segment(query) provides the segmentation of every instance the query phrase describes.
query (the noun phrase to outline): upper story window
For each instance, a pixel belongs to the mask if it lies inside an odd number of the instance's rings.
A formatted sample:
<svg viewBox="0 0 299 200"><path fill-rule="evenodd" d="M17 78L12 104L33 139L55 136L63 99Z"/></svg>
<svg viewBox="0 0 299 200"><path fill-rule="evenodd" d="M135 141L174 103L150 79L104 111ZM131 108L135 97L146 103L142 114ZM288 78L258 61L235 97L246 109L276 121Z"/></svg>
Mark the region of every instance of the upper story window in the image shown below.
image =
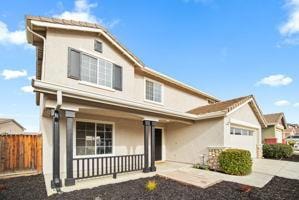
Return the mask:
<svg viewBox="0 0 299 200"><path fill-rule="evenodd" d="M146 79L145 82L145 99L149 101L160 103L162 103L162 92L163 88L162 84L157 82Z"/></svg>
<svg viewBox="0 0 299 200"><path fill-rule="evenodd" d="M69 48L69 54L68 73L68 77L71 78L83 81L104 87L122 91L122 67L101 58L95 57L80 51L73 49Z"/></svg>
<svg viewBox="0 0 299 200"><path fill-rule="evenodd" d="M233 135L240 135L247 136L251 136L253 135L253 131L251 130L246 129L238 128L231 127L230 134Z"/></svg>

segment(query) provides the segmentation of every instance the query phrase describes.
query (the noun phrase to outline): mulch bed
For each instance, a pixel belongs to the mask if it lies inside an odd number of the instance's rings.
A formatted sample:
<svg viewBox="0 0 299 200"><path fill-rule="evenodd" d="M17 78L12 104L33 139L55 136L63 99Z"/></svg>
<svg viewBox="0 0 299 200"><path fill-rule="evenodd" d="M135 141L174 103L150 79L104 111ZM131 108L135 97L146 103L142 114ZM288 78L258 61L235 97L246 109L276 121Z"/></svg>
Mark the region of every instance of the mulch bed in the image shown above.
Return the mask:
<svg viewBox="0 0 299 200"><path fill-rule="evenodd" d="M221 199L225 200L244 199L290 199L288 200L299 199L299 180L285 179L286 178L274 177L264 188L258 188L250 187L230 182L223 181L208 188L204 189L182 184L171 180L159 177L147 178L130 181L116 184L101 186L91 189L80 190L67 193L57 194L47 197L43 176L41 175L36 175L36 176L12 178L4 180L0 180L0 185L5 185L6 189L0 191L0 200L13 199L22 199L27 200L50 199L50 200L65 199L79 200L86 199L96 200L117 199L169 199L173 200L196 199L215 200ZM152 191L148 191L145 189L145 185L148 180L155 180L158 185L156 190Z"/></svg>
<svg viewBox="0 0 299 200"><path fill-rule="evenodd" d="M272 158L271 159L277 160L290 161L295 162L299 162L299 155L297 154L293 154L291 157L287 158L276 159ZM268 157L267 159L269 159Z"/></svg>

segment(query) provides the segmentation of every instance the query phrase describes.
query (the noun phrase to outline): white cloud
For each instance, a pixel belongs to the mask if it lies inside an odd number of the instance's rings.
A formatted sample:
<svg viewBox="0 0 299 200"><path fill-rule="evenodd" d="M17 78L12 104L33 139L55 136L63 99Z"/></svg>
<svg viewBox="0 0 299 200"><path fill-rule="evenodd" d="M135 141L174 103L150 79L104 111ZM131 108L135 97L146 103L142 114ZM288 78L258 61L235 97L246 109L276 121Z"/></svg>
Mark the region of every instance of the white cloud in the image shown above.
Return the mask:
<svg viewBox="0 0 299 200"><path fill-rule="evenodd" d="M288 14L288 18L286 22L280 26L279 30L282 35L286 36L290 36L294 34L298 34L299 32L299 0L286 0L286 7L287 7L289 12Z"/></svg>
<svg viewBox="0 0 299 200"><path fill-rule="evenodd" d="M27 86L25 86L21 87L21 90L26 93L33 93L33 87L29 85Z"/></svg>
<svg viewBox="0 0 299 200"><path fill-rule="evenodd" d="M292 105L295 107L299 107L299 102L295 103Z"/></svg>
<svg viewBox="0 0 299 200"><path fill-rule="evenodd" d="M274 105L279 106L286 106L290 105L290 102L286 100L278 100L280 101L276 101L274 104Z"/></svg>
<svg viewBox="0 0 299 200"><path fill-rule="evenodd" d="M292 78L289 77L281 74L276 74L278 75L271 75L267 77L265 77L258 82L257 81L257 85L261 85L278 86L284 86L288 85L293 82Z"/></svg>
<svg viewBox="0 0 299 200"><path fill-rule="evenodd" d="M10 44L21 45L26 44L26 37L25 30L23 30L9 31L7 26L4 22L0 21L0 43L3 44Z"/></svg>
<svg viewBox="0 0 299 200"><path fill-rule="evenodd" d="M74 9L70 11L65 11L59 14L57 14L53 15L53 17L71 20L81 21L93 23L97 23L102 25L108 28L112 28L119 24L120 20L118 19L113 20L110 22L104 22L104 20L96 17L96 16L92 14L91 9L97 7L97 3L89 3L88 0L75 0L75 2Z"/></svg>
<svg viewBox="0 0 299 200"><path fill-rule="evenodd" d="M27 71L25 70L19 71L21 70L12 70L6 69L2 71L0 75L4 77L5 80L8 80L17 78L27 76Z"/></svg>
<svg viewBox="0 0 299 200"><path fill-rule="evenodd" d="M71 20L84 21L94 23L99 23L99 22L96 17L97 16L92 15L90 10L93 8L97 7L97 4L89 4L87 0L76 0L74 9L71 11L65 11L60 14L56 15L54 15L54 17L66 19Z"/></svg>
<svg viewBox="0 0 299 200"><path fill-rule="evenodd" d="M34 76L29 76L26 78L30 81L33 79L37 78L33 75Z"/></svg>

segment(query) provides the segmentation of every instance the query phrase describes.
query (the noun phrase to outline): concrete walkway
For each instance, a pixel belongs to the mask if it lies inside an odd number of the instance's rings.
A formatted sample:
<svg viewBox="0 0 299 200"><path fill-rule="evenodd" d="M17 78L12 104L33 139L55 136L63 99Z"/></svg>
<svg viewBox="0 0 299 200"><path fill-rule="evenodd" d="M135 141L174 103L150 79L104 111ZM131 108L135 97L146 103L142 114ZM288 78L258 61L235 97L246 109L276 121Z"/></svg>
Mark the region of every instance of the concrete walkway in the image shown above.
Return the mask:
<svg viewBox="0 0 299 200"><path fill-rule="evenodd" d="M265 159L258 159L254 161L253 167L253 171L250 175L244 176L237 176L229 175L217 172L195 169L191 167L186 167L171 171L164 172L160 172L157 174L186 184L189 184L203 188L205 188L222 181L229 181L252 186L258 187L262 187L268 183L274 176L278 176L286 178L299 179L299 162L282 161Z"/></svg>

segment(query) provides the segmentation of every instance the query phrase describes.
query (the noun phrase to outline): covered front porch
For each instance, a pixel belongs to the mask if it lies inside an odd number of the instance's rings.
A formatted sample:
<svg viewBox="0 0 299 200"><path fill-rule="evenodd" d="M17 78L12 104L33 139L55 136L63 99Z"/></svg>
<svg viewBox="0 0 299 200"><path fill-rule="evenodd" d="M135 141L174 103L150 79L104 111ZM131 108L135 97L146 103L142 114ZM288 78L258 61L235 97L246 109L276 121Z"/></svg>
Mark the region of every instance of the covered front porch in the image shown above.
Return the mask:
<svg viewBox="0 0 299 200"><path fill-rule="evenodd" d="M150 113L144 113L120 110L115 107L109 107L102 105L85 105L83 101L79 103L71 102L66 103L58 109L51 108L51 101L49 101L44 112L44 118L47 118L49 123L43 124L53 129L51 135L47 133L45 143L50 142L51 149L45 147L44 155L52 155L45 162L47 167L52 166L52 169L45 169L46 185L53 189L62 188L73 187L84 180L90 180L99 177L108 178L116 181L122 177L122 174L137 173L137 177L156 172L156 161L166 161L165 133L167 135L167 123L177 123L190 124L191 122L167 117ZM98 183L105 180L101 178L94 182Z"/></svg>

